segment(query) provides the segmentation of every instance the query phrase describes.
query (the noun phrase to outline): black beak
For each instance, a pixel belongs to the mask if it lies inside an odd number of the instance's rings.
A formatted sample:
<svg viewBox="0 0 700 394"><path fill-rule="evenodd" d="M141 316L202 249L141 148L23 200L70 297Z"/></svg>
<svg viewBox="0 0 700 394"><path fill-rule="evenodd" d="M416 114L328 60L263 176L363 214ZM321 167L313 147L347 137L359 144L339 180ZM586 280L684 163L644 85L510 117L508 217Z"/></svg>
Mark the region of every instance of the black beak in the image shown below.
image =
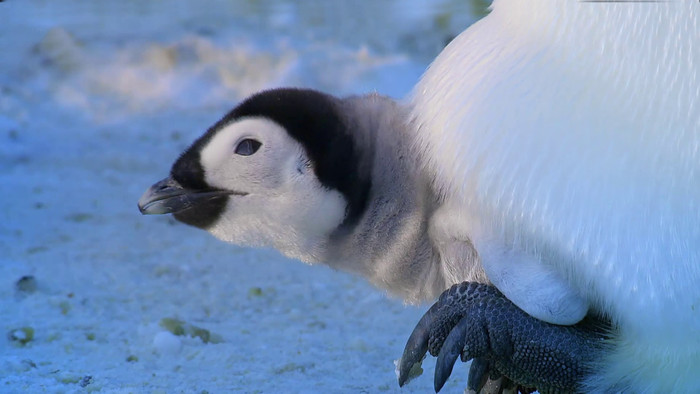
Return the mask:
<svg viewBox="0 0 700 394"><path fill-rule="evenodd" d="M172 177L168 177L152 185L142 196L138 202L139 211L143 214L162 214L177 213L191 208L195 206L211 200L234 194L239 195L244 195L246 194L223 190L192 190L184 188L176 181Z"/></svg>

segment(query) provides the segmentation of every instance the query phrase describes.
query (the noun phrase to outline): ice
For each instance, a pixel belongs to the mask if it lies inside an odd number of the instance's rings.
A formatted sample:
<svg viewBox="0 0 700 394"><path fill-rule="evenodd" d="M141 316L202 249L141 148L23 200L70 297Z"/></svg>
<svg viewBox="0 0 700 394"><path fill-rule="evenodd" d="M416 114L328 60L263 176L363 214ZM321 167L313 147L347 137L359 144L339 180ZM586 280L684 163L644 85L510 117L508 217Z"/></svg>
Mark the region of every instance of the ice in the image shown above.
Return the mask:
<svg viewBox="0 0 700 394"><path fill-rule="evenodd" d="M167 356L174 356L179 353L182 347L182 342L179 337L167 331L161 331L156 334L153 340L153 347L159 354Z"/></svg>

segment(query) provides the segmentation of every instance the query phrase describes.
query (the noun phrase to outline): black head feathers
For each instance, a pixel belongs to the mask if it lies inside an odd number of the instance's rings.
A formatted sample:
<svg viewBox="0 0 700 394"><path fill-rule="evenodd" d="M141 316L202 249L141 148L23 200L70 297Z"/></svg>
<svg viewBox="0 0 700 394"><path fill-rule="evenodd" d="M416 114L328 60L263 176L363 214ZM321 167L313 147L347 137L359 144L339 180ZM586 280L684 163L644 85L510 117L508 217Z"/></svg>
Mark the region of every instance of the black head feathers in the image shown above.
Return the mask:
<svg viewBox="0 0 700 394"><path fill-rule="evenodd" d="M282 88L260 92L248 98L218 121L179 158L173 166L171 174L182 186L194 189L207 189L203 169L200 163L200 152L216 132L228 124L244 117L263 117L275 122L281 126L297 141L304 147L321 184L328 188L338 190L348 200L348 209L344 224L351 224L360 218L366 206L370 187L370 175L367 166L362 164L362 160L366 160L352 135L346 118L341 113L341 102L338 98L313 90L289 88Z"/></svg>

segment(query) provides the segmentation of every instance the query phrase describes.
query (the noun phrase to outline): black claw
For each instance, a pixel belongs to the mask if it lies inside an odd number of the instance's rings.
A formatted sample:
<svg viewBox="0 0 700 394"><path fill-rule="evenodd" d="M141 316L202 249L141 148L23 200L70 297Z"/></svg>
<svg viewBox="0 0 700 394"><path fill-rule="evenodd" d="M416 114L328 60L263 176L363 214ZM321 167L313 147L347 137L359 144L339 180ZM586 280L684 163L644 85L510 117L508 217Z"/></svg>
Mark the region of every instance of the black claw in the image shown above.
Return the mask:
<svg viewBox="0 0 700 394"><path fill-rule="evenodd" d="M411 334L407 342L399 364L399 375L398 382L400 387L407 383L410 378L410 372L416 364L420 364L425 357L428 349L428 342L430 335L430 329L433 322L433 314L438 309L438 305L434 304L423 316Z"/></svg>
<svg viewBox="0 0 700 394"><path fill-rule="evenodd" d="M489 362L482 358L474 358L472 361L468 376L467 389L479 393L482 389L488 380L490 372L490 367Z"/></svg>
<svg viewBox="0 0 700 394"><path fill-rule="evenodd" d="M457 359L462 353L465 347L466 335L469 323L468 318L462 318L459 322L448 335L443 344L436 363L434 381L434 386L436 393L440 391L451 374L455 363Z"/></svg>
<svg viewBox="0 0 700 394"><path fill-rule="evenodd" d="M607 322L595 319L572 326L559 326L540 321L528 315L513 304L493 286L466 282L449 288L421 319L407 343L399 367L399 383L402 387L416 372L427 352L438 357L435 369L434 388L436 392L440 391L450 376L458 356L463 361L474 360L469 373L468 389L473 392L499 393L512 390L531 392L536 387L542 392L578 392L592 365L611 348L607 339L612 336L612 329Z"/></svg>

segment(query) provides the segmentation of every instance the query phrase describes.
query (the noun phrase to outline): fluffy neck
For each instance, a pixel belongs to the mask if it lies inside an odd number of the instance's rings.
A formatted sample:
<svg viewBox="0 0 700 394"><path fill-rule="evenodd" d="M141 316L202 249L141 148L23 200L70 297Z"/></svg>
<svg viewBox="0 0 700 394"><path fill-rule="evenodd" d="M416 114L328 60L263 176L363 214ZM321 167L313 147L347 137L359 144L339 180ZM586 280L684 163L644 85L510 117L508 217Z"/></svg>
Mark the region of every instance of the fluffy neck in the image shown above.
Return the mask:
<svg viewBox="0 0 700 394"><path fill-rule="evenodd" d="M408 302L419 302L433 297L447 286L441 272L439 258L429 238L428 231L429 218L435 208L436 204L428 182L420 172L409 141L406 137L404 110L391 99L376 95L349 98L344 101L357 144L366 155L366 159L372 180L368 203L363 215L354 225L341 227L331 236L324 261L332 267L360 274L377 287L384 289Z"/></svg>

